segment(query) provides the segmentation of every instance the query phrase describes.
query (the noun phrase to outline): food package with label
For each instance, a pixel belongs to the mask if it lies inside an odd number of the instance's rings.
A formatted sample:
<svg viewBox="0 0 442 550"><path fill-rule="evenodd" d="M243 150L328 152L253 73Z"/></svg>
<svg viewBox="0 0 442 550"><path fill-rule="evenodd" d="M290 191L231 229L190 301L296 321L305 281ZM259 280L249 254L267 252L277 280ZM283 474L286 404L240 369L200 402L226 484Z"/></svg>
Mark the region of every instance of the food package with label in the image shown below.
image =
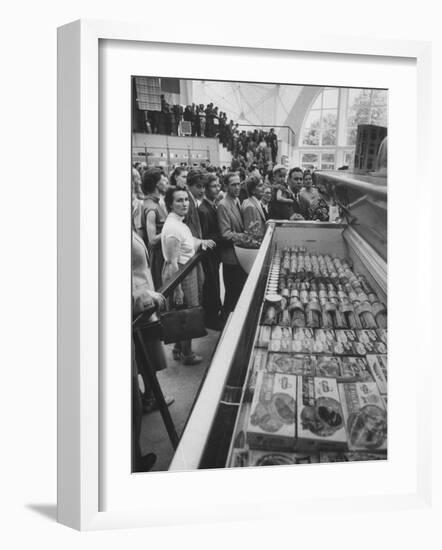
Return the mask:
<svg viewBox="0 0 442 550"><path fill-rule="evenodd" d="M380 341L384 343L387 347L387 342L388 336L387 329L376 329L376 331Z"/></svg>
<svg viewBox="0 0 442 550"><path fill-rule="evenodd" d="M353 348L353 344L349 342L337 341L333 343L333 354L338 356L349 355L353 355L354 353Z"/></svg>
<svg viewBox="0 0 442 550"><path fill-rule="evenodd" d="M269 373L276 373L296 375L303 375L314 376L316 371L316 361L314 356L290 353L292 354L268 352L266 371Z"/></svg>
<svg viewBox="0 0 442 550"><path fill-rule="evenodd" d="M298 431L296 451L312 451L326 448L339 449L346 449L346 434L344 424L344 419L336 380L332 378L298 376L297 411L297 423Z"/></svg>
<svg viewBox="0 0 442 550"><path fill-rule="evenodd" d="M271 340L278 340L286 338L291 339L292 337L292 331L291 327L276 325L278 326L273 326L271 332Z"/></svg>
<svg viewBox="0 0 442 550"><path fill-rule="evenodd" d="M314 353L318 354L322 353L329 354L333 354L333 346L336 340L336 337L332 329L315 329L314 334L315 341L314 348Z"/></svg>
<svg viewBox="0 0 442 550"><path fill-rule="evenodd" d="M369 370L373 378L376 383L381 394L387 394L388 389L387 368L387 355L367 355L366 358Z"/></svg>
<svg viewBox="0 0 442 550"><path fill-rule="evenodd" d="M374 343L374 353L379 354L387 354L387 345L383 342L382 341Z"/></svg>
<svg viewBox="0 0 442 550"><path fill-rule="evenodd" d="M255 390L257 377L259 372L264 371L266 367L267 357L267 351L262 348L255 348L253 354L252 367L249 372L250 372L249 377L247 383L247 390L253 394L254 390Z"/></svg>
<svg viewBox="0 0 442 550"><path fill-rule="evenodd" d="M374 349L373 344L369 342L365 344L360 342L354 342L352 343L353 355L358 356L364 356L369 352L373 353Z"/></svg>
<svg viewBox="0 0 442 550"><path fill-rule="evenodd" d="M339 384L339 389L347 434L349 451L379 451L387 449L387 413L383 399L382 399L377 386L375 382L357 382L353 383L343 383Z"/></svg>
<svg viewBox="0 0 442 550"><path fill-rule="evenodd" d="M341 374L341 363L338 357L324 355L316 357L316 376L320 377L339 378Z"/></svg>
<svg viewBox="0 0 442 550"><path fill-rule="evenodd" d="M268 351L275 352L291 353L292 351L292 339L284 338L283 338L279 340L270 340L268 347Z"/></svg>
<svg viewBox="0 0 442 550"><path fill-rule="evenodd" d="M357 341L356 332L353 330L348 330L350 329L345 330L339 329L340 330L335 330L336 341L338 342L347 343L351 344Z"/></svg>
<svg viewBox="0 0 442 550"><path fill-rule="evenodd" d="M258 376L247 429L247 441L250 448L267 450L294 451L296 432L296 386L297 380L296 376L278 373L270 374L262 371Z"/></svg>
<svg viewBox="0 0 442 550"><path fill-rule="evenodd" d="M358 461L387 460L387 452L372 452L362 451L350 452L343 451L339 452L333 451L321 451L319 454L321 464L322 463L351 462Z"/></svg>
<svg viewBox="0 0 442 550"><path fill-rule="evenodd" d="M369 371L365 358L359 357L350 356L340 357L341 367L340 381L347 382L351 382L374 381Z"/></svg>
<svg viewBox="0 0 442 550"><path fill-rule="evenodd" d="M263 347L267 348L271 338L271 333L272 327L264 325L260 325L258 335L257 341L256 345L259 347Z"/></svg>
<svg viewBox="0 0 442 550"><path fill-rule="evenodd" d="M356 335L357 341L363 343L363 344L374 343L380 341L380 339L378 335L376 330L372 329L363 329L361 330L356 330L354 331Z"/></svg>
<svg viewBox="0 0 442 550"><path fill-rule="evenodd" d="M281 465L308 464L319 463L319 453L277 452L271 452L267 451L251 450L248 456L248 466L272 466Z"/></svg>
<svg viewBox="0 0 442 550"><path fill-rule="evenodd" d="M292 348L294 352L299 353L312 353L314 348L314 343L315 343L313 330L309 328L298 328L293 328L293 341Z"/></svg>

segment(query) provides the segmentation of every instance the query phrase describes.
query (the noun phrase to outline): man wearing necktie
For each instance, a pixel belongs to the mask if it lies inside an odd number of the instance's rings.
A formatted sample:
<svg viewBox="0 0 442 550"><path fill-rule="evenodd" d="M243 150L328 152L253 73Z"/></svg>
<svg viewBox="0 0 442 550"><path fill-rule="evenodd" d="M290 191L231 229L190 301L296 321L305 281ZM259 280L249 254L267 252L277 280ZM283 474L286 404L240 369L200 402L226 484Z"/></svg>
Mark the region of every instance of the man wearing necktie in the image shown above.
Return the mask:
<svg viewBox="0 0 442 550"><path fill-rule="evenodd" d="M266 185L264 188L263 194L261 198L261 206L262 206L265 217L266 220L270 219L269 208L269 204L271 200L272 197L271 186Z"/></svg>
<svg viewBox="0 0 442 550"><path fill-rule="evenodd" d="M220 234L217 217L217 205L216 200L219 194L220 188L219 180L215 174L207 172L204 185L205 193L198 210L203 238L212 240L217 244L216 248L208 251L202 261L205 278L203 288L203 299L202 303L205 311L206 327L215 330L221 330L223 325L220 315L222 305L220 295L220 277L219 273L220 261L220 256L219 249L222 247L224 240Z"/></svg>
<svg viewBox="0 0 442 550"><path fill-rule="evenodd" d="M237 173L232 172L227 174L225 178L226 196L219 203L217 210L217 216L220 233L227 243L220 250L223 267L223 277L225 289L225 297L221 317L225 321L230 313L235 307L243 288L247 275L239 264L234 249L234 243L244 231L244 225L238 197L240 189L240 179Z"/></svg>
<svg viewBox="0 0 442 550"><path fill-rule="evenodd" d="M199 239L202 239L202 234L200 221L198 213L198 203L202 200L204 192L204 183L206 175L204 171L197 169L193 169L189 171L187 178L187 185L189 193L189 210L185 220L185 222L190 229L193 236Z"/></svg>

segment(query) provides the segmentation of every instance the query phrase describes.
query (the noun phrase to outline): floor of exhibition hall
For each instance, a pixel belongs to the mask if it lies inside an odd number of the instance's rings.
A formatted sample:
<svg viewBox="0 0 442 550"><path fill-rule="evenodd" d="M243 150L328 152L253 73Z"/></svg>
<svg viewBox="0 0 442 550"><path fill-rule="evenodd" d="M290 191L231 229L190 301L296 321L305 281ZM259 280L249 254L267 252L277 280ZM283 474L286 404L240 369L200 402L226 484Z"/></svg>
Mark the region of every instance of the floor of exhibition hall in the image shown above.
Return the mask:
<svg viewBox="0 0 442 550"><path fill-rule="evenodd" d="M170 412L179 437L181 435L189 416L200 387L203 381L220 335L219 332L208 330L208 336L193 341L194 352L203 357L203 361L199 365L187 366L173 359L172 354L173 344L165 346L166 356L168 367L157 374L164 395L174 397L175 401L169 407ZM152 471L162 471L167 470L172 459L174 452L166 431L160 412L158 410L151 413L143 415L140 441L143 454L150 452L157 454L157 459Z"/></svg>

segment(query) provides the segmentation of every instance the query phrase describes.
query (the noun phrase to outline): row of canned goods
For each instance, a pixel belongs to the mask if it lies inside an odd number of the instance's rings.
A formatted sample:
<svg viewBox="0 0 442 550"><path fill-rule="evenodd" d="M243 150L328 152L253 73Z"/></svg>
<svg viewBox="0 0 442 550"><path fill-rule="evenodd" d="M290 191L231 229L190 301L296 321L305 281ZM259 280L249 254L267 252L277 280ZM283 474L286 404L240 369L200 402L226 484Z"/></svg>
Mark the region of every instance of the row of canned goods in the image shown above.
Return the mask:
<svg viewBox="0 0 442 550"><path fill-rule="evenodd" d="M288 257L288 253L281 259L280 253L276 251L270 270L266 293L266 297L261 324L298 327L368 329L387 327L387 310L364 276L354 273L349 266L349 262L328 256L314 255L308 258L316 258L318 263L329 265L340 266L341 271L345 274L345 280L339 279L327 281L313 277L308 280L301 280L292 274L287 275L283 273L284 259ZM297 257L306 255L303 248L301 252L291 252L291 256Z"/></svg>

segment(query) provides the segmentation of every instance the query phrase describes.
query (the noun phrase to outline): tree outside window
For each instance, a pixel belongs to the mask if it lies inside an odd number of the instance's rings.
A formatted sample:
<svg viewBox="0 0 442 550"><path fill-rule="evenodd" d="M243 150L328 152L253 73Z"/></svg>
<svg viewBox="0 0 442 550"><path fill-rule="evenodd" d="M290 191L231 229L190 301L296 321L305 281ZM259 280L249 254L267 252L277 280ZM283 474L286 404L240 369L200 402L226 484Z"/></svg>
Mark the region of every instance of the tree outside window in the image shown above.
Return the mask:
<svg viewBox="0 0 442 550"><path fill-rule="evenodd" d="M347 117L347 145L355 145L357 132L357 126L363 124L372 124L378 126L387 126L388 122L388 94L387 90L351 89L349 92L349 97Z"/></svg>
<svg viewBox="0 0 442 550"><path fill-rule="evenodd" d="M304 124L303 145L312 146L330 146L336 144L337 128L337 121L339 93L337 89L325 89L319 95L313 104Z"/></svg>

